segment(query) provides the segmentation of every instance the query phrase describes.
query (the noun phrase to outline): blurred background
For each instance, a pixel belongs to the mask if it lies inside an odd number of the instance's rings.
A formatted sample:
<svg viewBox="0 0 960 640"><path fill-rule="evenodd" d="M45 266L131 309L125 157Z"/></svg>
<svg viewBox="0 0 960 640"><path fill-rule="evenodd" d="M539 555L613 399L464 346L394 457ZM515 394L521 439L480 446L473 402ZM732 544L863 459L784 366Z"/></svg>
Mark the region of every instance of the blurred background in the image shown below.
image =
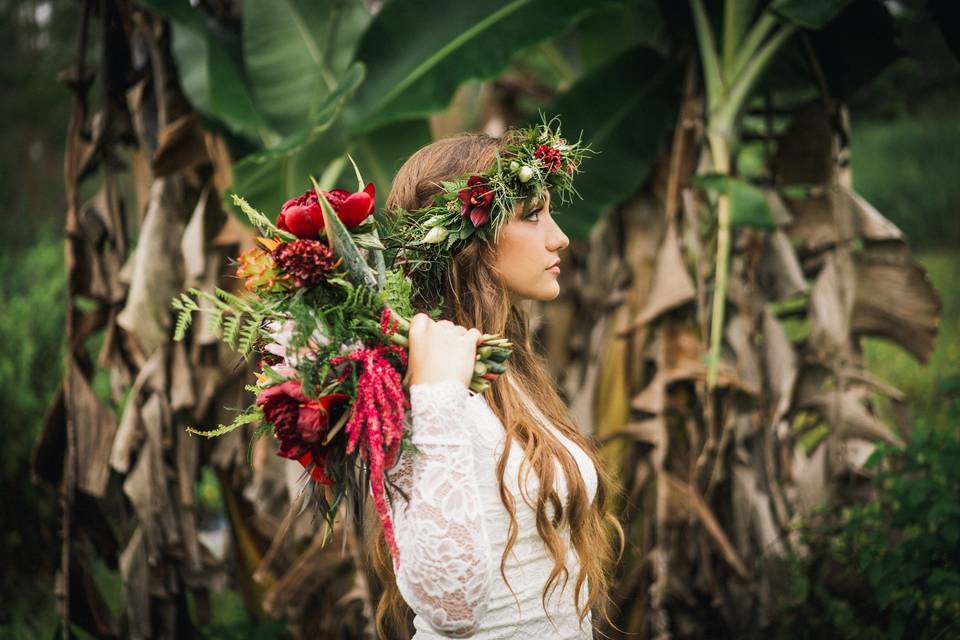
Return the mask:
<svg viewBox="0 0 960 640"><path fill-rule="evenodd" d="M600 152L577 183L583 199L560 211L558 221L573 239L558 301L532 307L538 340L585 434L593 435L623 485L613 501L629 540L616 574L617 625L644 638L960 638L960 280L960 11L952 0L625 0L500 2L295 0L0 0L2 109L0 173L4 313L0 314L0 396L5 417L0 465L3 565L0 637L368 638L379 585L361 561L363 541L340 530L321 548L310 513L290 519L297 476L264 439L248 451L246 433L203 443L183 432L187 424L210 428L245 406L252 368L201 327L175 346L169 300L184 288L235 287L228 261L252 244L253 235L228 200L238 192L271 217L315 175L325 187L352 185L348 152L385 199L393 171L422 143L464 130L492 133L554 113Z"/></svg>

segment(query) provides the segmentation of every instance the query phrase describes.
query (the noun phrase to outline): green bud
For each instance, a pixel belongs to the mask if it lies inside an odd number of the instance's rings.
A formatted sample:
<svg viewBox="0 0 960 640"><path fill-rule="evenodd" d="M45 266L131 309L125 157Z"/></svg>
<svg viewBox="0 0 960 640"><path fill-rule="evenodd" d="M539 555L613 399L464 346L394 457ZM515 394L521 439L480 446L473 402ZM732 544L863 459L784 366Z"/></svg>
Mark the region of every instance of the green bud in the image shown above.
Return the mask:
<svg viewBox="0 0 960 640"><path fill-rule="evenodd" d="M444 227L440 226L436 226L431 229L421 242L424 244L433 244L441 242L446 239L450 232Z"/></svg>

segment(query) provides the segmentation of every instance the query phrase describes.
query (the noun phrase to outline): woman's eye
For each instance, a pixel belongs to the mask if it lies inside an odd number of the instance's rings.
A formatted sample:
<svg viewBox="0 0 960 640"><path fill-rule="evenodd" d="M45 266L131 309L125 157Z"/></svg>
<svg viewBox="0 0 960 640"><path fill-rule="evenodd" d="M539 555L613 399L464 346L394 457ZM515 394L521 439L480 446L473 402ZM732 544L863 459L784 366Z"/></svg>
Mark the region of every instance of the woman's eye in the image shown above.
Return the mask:
<svg viewBox="0 0 960 640"><path fill-rule="evenodd" d="M529 212L526 216L525 219L529 219L531 217L529 216L538 215L542 209L543 208L539 208Z"/></svg>

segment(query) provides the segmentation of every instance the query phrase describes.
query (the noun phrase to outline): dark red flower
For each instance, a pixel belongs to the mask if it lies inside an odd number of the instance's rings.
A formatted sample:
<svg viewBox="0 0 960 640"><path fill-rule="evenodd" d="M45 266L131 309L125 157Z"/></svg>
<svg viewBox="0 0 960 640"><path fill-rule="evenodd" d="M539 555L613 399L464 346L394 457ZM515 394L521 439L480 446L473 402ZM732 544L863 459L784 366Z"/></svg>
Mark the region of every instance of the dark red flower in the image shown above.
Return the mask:
<svg viewBox="0 0 960 640"><path fill-rule="evenodd" d="M325 280L327 276L337 265L337 260L333 255L330 249L321 241L308 239L300 239L295 241L278 244L271 254L277 266L285 273L291 276L296 287L307 287L314 286Z"/></svg>
<svg viewBox="0 0 960 640"><path fill-rule="evenodd" d="M350 397L345 394L333 394L314 400L307 398L302 392L299 380L288 380L267 388L258 396L256 401L263 409L265 419L274 426L274 434L280 442L280 449L278 453L281 457L298 460L311 450L312 446L320 441L330 427L330 413L332 408Z"/></svg>
<svg viewBox="0 0 960 640"><path fill-rule="evenodd" d="M562 160L561 151L546 144L540 144L534 152L534 157L540 160L545 168L550 172L556 172L561 168Z"/></svg>
<svg viewBox="0 0 960 640"><path fill-rule="evenodd" d="M300 196L289 200L284 204L277 219L277 228L292 233L299 238L314 239L318 237L324 226L321 207L314 190L310 189ZM324 193L336 213L347 229L352 229L361 223L373 210L375 199L375 188L373 183L368 183L363 191L353 193L337 188Z"/></svg>
<svg viewBox="0 0 960 640"><path fill-rule="evenodd" d="M482 177L474 175L468 179L467 187L458 191L458 197L461 202L461 215L466 218L468 215L474 227L479 227L486 223L490 216L490 208L493 200L494 194Z"/></svg>

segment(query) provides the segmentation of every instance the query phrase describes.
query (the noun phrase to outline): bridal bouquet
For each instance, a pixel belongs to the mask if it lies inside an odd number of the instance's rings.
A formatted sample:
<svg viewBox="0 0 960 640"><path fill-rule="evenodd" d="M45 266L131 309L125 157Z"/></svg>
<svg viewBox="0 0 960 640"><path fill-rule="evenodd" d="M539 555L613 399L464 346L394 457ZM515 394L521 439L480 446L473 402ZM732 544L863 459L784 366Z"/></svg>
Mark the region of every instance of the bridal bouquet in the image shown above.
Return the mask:
<svg viewBox="0 0 960 640"><path fill-rule="evenodd" d="M260 233L256 245L235 259L236 276L243 280L243 293L235 295L218 287L213 294L192 288L172 300L178 313L173 340L181 341L190 328L194 312L208 312L208 327L240 355L258 355L257 383L246 387L256 399L229 424L203 431L188 427L189 432L213 438L248 424L256 425L255 436L271 432L279 442L278 455L298 461L321 490L315 492L330 531L339 505L345 495L361 504L369 488L395 563L399 560L384 489L384 471L393 465L402 449L409 446L409 396L400 383L407 367L407 338L412 315L410 267L398 251L388 251L380 239L380 225L373 215L375 191L373 183L365 184L354 163L359 189L352 193L342 189L322 191L314 180L312 189L285 203L275 223L236 194L232 199ZM470 388L482 393L504 369L513 345L497 335L483 335ZM438 307L428 312L436 318Z"/></svg>

